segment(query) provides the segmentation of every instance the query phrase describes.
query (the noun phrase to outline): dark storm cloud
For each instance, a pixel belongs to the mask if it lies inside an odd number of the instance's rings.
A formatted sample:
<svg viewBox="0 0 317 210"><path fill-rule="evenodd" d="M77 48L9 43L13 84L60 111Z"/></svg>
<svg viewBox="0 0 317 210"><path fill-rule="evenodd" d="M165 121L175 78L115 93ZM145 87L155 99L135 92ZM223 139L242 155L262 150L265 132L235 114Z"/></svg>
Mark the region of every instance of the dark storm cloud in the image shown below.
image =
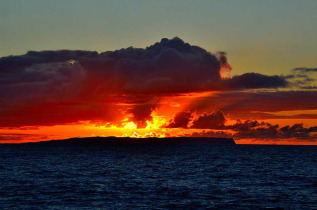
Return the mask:
<svg viewBox="0 0 317 210"><path fill-rule="evenodd" d="M184 111L182 112L178 112L170 122L166 125L163 127L170 128L188 128L188 123L192 120L193 114L191 111Z"/></svg>
<svg viewBox="0 0 317 210"><path fill-rule="evenodd" d="M195 132L190 136L197 137L203 136L208 137L232 137L236 139L289 139L294 138L301 139L309 141L317 141L317 135L313 133L317 133L317 126L306 128L303 127L303 124L295 124L291 126L289 125L280 128L279 124L272 124L264 121L260 122L256 120L247 120L243 121L238 119L235 124L230 125L226 125L227 120L223 111L217 111L210 113L204 113L195 118L194 115L196 113L187 111L188 112L180 112L175 115L174 119L170 121L169 125L164 127L171 128L175 128L179 127L189 129L209 129L206 131L204 130L200 132Z"/></svg>
<svg viewBox="0 0 317 210"><path fill-rule="evenodd" d="M66 62L70 60L74 60L78 62L81 67L87 71L88 77L93 77L101 83L99 87L111 92L134 92L148 93L159 92L186 92L205 88L206 84L211 82L220 80L219 72L220 66L218 59L214 56L201 48L184 43L181 39L175 38L170 40L164 39L157 43L145 49L130 48L100 53L85 51L74 51L66 50L56 51L28 52L26 55L5 57L0 59L1 84L10 84L20 82L33 82L24 80L32 76L27 69L32 69L34 65L43 64L50 65L57 62ZM39 78L46 74L46 70L39 71L35 76Z"/></svg>
<svg viewBox="0 0 317 210"><path fill-rule="evenodd" d="M282 77L274 76L268 76L252 73L234 77L223 82L220 79L220 67L228 64L224 51L216 56L199 47L183 42L180 38L168 39L164 38L159 42L144 49L130 47L130 48L113 51L104 52L99 54L93 51L74 51L68 50L35 52L31 51L24 55L4 57L0 59L0 64L1 84L14 85L27 82L28 83L37 82L32 79L51 78L55 76L47 74L53 71L41 67L44 66L53 66L50 68L57 68L55 63L64 63L71 60L75 60L77 65L68 71L69 74L77 68L82 68L87 74L87 79L91 88L95 91L99 91L115 93L175 93L227 88L239 89L242 88L284 87L286 84ZM41 69L34 72L34 68ZM75 75L67 75L70 77Z"/></svg>
<svg viewBox="0 0 317 210"><path fill-rule="evenodd" d="M54 118L54 123L68 123L89 118L89 112L93 112L92 120L98 120L102 118L92 111L97 106L97 110L106 109L101 116L106 121L116 120L114 116L121 116L124 111L133 115L133 119L143 125L146 120L151 120L149 112L156 108L161 96L183 93L216 90L234 90L260 88L271 88L284 87L288 84L285 78L280 76L270 76L253 73L248 73L228 79L221 79L220 72L222 67L231 68L227 61L226 53L222 52L214 55L199 47L191 45L178 38L164 39L144 49L131 47L114 51L99 53L92 51L74 51L70 50L44 51L39 52L31 51L24 55L0 58L0 99L2 106L0 113L0 127L9 122L13 125L17 116L20 124L36 124L47 123L47 118ZM123 103L128 107L119 108L115 105ZM54 110L54 104L58 104L58 108ZM32 115L35 120L28 120ZM140 111L143 107L146 111ZM36 111L35 107L40 111Z"/></svg>
<svg viewBox="0 0 317 210"><path fill-rule="evenodd" d="M241 120L237 120L236 124L226 126L224 125L221 127L222 131L215 131L213 130L209 131L195 132L191 135L194 137L204 136L205 137L232 137L236 139L266 139L270 140L275 139L290 139L294 138L299 139L306 141L317 141L317 135L313 133L317 132L317 126L307 128L303 128L303 124L295 124L291 126L288 125L281 128L278 124L272 124L265 122L259 122L255 120L247 120L243 122ZM233 133L229 133L222 130L230 130L235 132ZM213 128L212 124L209 128Z"/></svg>
<svg viewBox="0 0 317 210"><path fill-rule="evenodd" d="M303 125L304 124L295 124L292 126L285 126L280 129L280 131L285 138L297 137L298 138L310 138L310 137L309 133L316 132L317 132L317 126L312 127L308 128L304 128ZM317 135L313 136L316 138L317 138Z"/></svg>
<svg viewBox="0 0 317 210"><path fill-rule="evenodd" d="M56 63L44 63L31 65L19 70L13 68L11 72L7 72L0 67L0 99L3 100L4 105L8 103L9 105L15 102L24 102L27 100L48 101L52 101L56 102L56 99L67 98L71 98L79 92L82 84L86 76L86 72L79 63L58 62Z"/></svg>
<svg viewBox="0 0 317 210"><path fill-rule="evenodd" d="M220 131L208 130L209 131L204 130L200 132L194 132L188 136L193 137L210 137L227 138L233 138L233 135L229 133L224 131Z"/></svg>
<svg viewBox="0 0 317 210"><path fill-rule="evenodd" d="M166 125L163 127L172 128L184 128L205 129L219 129L223 128L226 121L225 114L221 111L217 111L210 113L203 113L199 115L196 114L195 110L189 110L187 111L179 112L175 114L174 118Z"/></svg>
<svg viewBox="0 0 317 210"><path fill-rule="evenodd" d="M244 138L265 139L291 139L289 138L303 139L309 141L314 141L317 139L317 135L312 133L317 131L317 127L304 128L302 124L295 124L291 126L288 125L281 128L280 129L278 124L274 125L264 122L259 123L258 121L245 121L244 123L238 122L232 126L228 126L228 128L238 132L233 136L240 139Z"/></svg>
<svg viewBox="0 0 317 210"><path fill-rule="evenodd" d="M52 123L63 123L86 119L86 113L91 111L93 107L98 106L98 110L104 105L104 109L110 110L108 114L103 115L105 121L114 120L110 116L116 108L112 109L110 104L127 103L127 112L133 114L133 119L143 125L146 120L151 120L149 115L156 105L148 101L154 101L163 94L177 94L183 92L188 92L206 90L209 84L220 81L220 64L216 56L209 53L203 49L184 42L178 38L164 40L144 49L130 48L100 53L87 51L72 51L68 50L35 52L31 51L24 55L0 58L0 98L2 102L1 119L6 119L2 124L13 124L16 116L19 120L19 124L39 124L43 115L38 115L42 109L46 117L59 116L64 115L64 117ZM30 114L35 120L28 120ZM54 110L54 104L58 104L58 108ZM40 108L38 112L33 107ZM145 102L137 102L139 99ZM72 108L77 111L71 112ZM70 114L74 112L78 115Z"/></svg>
<svg viewBox="0 0 317 210"><path fill-rule="evenodd" d="M219 62L215 56L198 47L190 45L177 38L171 39L173 40L163 39L161 41L145 49L137 49L131 48L110 52L101 53L100 56L105 58L112 59L115 64L116 78L119 85L118 89L125 93L170 93L189 92L193 90L199 91L207 88L207 83L216 82L220 80L219 72L220 66Z"/></svg>
<svg viewBox="0 0 317 210"><path fill-rule="evenodd" d="M238 132L233 136L240 138L276 138L279 132L278 131L279 125L273 125L269 123L263 122L262 122L247 120L244 122L239 121L241 120L237 120L236 124L228 126L225 128Z"/></svg>
<svg viewBox="0 0 317 210"><path fill-rule="evenodd" d="M205 128L214 129L221 129L226 121L224 114L222 111L217 111L215 112L210 114L204 113L195 120L192 125L191 128L202 129L207 129Z"/></svg>
<svg viewBox="0 0 317 210"><path fill-rule="evenodd" d="M154 111L156 107L156 104L147 103L147 104L136 105L127 112L133 114L133 117L129 119L137 123L138 128L141 128L147 126L146 121L152 121L152 117L151 115L152 111Z"/></svg>
<svg viewBox="0 0 317 210"><path fill-rule="evenodd" d="M223 81L224 87L224 89L247 89L266 88L270 88L287 87L288 83L286 79L280 76L274 75L276 76L270 76L264 75L257 73L247 73L245 74L239 75Z"/></svg>

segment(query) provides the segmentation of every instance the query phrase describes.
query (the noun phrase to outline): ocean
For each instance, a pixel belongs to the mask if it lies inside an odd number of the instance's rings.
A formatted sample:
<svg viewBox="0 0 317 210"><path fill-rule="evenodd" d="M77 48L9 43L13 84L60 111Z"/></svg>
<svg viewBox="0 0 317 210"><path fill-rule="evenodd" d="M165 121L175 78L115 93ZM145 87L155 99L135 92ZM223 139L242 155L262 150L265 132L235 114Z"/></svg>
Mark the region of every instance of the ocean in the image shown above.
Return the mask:
<svg viewBox="0 0 317 210"><path fill-rule="evenodd" d="M250 209L269 208L292 209L317 209L317 146L242 145L217 145L205 143L197 144L184 144L170 145L92 145L68 145L60 144L54 145L36 144L0 145L0 209L20 208L27 209L45 209L49 208L58 209L79 209L88 208L123 209L172 209L176 208L195 209L215 208L232 209Z"/></svg>

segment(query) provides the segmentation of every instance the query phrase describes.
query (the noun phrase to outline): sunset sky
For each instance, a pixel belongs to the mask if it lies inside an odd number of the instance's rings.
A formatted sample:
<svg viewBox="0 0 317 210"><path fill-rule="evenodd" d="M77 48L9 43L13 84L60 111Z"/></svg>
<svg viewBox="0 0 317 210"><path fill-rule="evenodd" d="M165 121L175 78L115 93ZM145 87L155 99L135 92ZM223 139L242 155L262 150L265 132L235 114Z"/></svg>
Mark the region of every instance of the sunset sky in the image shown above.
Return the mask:
<svg viewBox="0 0 317 210"><path fill-rule="evenodd" d="M180 136L233 137L238 144L307 144L317 145L317 39L317 1L273 0L264 1L244 0L206 1L137 1L31 0L27 1L3 0L0 5L0 143L13 143L92 136L108 136L159 137Z"/></svg>

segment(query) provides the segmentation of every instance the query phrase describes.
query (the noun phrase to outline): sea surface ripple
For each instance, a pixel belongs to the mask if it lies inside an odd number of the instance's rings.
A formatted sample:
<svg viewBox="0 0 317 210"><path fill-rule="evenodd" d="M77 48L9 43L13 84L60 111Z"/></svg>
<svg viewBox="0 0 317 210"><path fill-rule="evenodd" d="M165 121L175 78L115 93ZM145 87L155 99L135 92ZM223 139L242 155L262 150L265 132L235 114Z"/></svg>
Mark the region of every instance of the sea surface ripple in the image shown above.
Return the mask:
<svg viewBox="0 0 317 210"><path fill-rule="evenodd" d="M1 209L23 208L50 208L59 209L98 208L121 209L162 209L185 208L189 209L212 208L238 209L259 208L307 209L317 209L317 146L229 145L196 144L129 146L100 146L96 145L84 146L71 146L55 145L49 147L44 145L22 145L0 145L0 203Z"/></svg>

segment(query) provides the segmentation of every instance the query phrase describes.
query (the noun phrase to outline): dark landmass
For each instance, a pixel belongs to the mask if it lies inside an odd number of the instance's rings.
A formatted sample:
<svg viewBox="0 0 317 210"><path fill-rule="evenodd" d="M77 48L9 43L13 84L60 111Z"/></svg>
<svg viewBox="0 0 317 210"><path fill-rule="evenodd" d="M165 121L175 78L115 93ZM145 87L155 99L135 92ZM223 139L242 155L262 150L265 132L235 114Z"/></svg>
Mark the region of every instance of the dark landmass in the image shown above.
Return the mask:
<svg viewBox="0 0 317 210"><path fill-rule="evenodd" d="M83 138L73 138L62 140L54 140L37 142L27 143L23 144L36 144L59 145L139 145L170 144L194 143L205 144L227 144L234 145L235 141L231 138L223 138L201 137L179 137L157 138L141 138L119 137L87 137Z"/></svg>

